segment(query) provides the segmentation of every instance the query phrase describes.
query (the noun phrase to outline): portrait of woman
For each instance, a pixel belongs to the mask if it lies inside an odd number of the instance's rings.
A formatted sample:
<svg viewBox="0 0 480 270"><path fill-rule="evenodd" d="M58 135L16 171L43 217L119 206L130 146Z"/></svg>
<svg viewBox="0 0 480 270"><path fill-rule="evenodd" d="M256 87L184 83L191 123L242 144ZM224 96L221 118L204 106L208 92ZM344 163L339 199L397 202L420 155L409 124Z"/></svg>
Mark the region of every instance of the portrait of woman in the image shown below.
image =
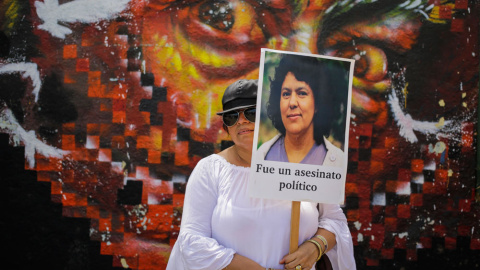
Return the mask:
<svg viewBox="0 0 480 270"><path fill-rule="evenodd" d="M345 133L345 101L338 106L338 96L346 97L348 89L348 69L343 69L336 61L308 56L291 54L281 54L279 63L274 69L273 79L267 72L269 87L263 90L267 92L268 98L266 104L266 114L277 134L272 138L263 142L257 151L265 160L341 167L344 163L344 153L341 148L343 144L342 137L334 138L333 133L340 135Z"/></svg>

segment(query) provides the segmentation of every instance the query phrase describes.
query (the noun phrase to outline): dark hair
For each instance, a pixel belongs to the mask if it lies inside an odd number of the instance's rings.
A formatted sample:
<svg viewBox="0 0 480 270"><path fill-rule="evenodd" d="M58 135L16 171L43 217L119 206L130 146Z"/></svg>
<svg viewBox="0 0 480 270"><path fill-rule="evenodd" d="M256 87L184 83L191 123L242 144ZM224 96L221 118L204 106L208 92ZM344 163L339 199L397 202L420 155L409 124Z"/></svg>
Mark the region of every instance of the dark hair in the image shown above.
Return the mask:
<svg viewBox="0 0 480 270"><path fill-rule="evenodd" d="M335 91L329 85L328 66L325 60L307 56L285 54L281 59L279 64L275 69L274 80L270 78L270 95L267 104L267 114L276 129L283 135L285 135L286 130L281 117L280 106L281 88L286 76L288 72L292 73L298 81L303 81L309 85L314 95L314 101L316 112L313 117L314 131L314 139L317 144L323 144L324 138L329 136L332 120L332 91Z"/></svg>

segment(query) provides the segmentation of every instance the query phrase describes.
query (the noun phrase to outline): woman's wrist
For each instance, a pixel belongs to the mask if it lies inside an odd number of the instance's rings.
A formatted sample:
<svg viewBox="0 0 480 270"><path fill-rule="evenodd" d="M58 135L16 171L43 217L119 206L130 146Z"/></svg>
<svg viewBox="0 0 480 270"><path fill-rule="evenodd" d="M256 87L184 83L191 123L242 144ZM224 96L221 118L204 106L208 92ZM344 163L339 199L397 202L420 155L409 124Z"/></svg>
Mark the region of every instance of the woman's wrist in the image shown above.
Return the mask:
<svg viewBox="0 0 480 270"><path fill-rule="evenodd" d="M328 248L328 242L325 237L319 234L316 234L314 238L321 240L321 243L323 243L323 251L324 253L327 252Z"/></svg>
<svg viewBox="0 0 480 270"><path fill-rule="evenodd" d="M305 242L308 242L312 243L316 246L318 253L318 257L316 257L316 261L319 261L324 252L323 252L321 247L319 243L315 240L314 239L310 239Z"/></svg>

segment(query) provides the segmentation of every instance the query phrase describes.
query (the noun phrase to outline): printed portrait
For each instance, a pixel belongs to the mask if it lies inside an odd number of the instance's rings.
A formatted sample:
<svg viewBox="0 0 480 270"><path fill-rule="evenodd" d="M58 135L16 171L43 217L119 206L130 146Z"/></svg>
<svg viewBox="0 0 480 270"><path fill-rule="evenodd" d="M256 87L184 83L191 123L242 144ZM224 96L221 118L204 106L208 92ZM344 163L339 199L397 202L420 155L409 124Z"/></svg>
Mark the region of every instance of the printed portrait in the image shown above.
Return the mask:
<svg viewBox="0 0 480 270"><path fill-rule="evenodd" d="M354 60L301 53L262 49L260 68L260 82L257 99L257 118L254 142L256 148L252 155L250 190L252 196L297 201L302 199L330 203L343 203L348 158L343 149L348 149L348 142L350 115L352 73Z"/></svg>

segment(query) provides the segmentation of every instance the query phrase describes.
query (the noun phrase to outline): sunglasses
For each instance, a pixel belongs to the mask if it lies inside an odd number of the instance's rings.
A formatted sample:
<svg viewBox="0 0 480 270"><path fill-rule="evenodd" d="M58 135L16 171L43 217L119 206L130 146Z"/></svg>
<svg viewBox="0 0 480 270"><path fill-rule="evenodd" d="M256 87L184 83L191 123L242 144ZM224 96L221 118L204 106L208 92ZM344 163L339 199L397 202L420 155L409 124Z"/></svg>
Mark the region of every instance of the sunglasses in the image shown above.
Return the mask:
<svg viewBox="0 0 480 270"><path fill-rule="evenodd" d="M256 111L256 107L252 107L254 108L248 108L244 110L235 111L227 112L223 114L223 123L228 127L230 127L236 124L240 116L240 113L243 112L244 116L247 120L251 122L255 122Z"/></svg>

